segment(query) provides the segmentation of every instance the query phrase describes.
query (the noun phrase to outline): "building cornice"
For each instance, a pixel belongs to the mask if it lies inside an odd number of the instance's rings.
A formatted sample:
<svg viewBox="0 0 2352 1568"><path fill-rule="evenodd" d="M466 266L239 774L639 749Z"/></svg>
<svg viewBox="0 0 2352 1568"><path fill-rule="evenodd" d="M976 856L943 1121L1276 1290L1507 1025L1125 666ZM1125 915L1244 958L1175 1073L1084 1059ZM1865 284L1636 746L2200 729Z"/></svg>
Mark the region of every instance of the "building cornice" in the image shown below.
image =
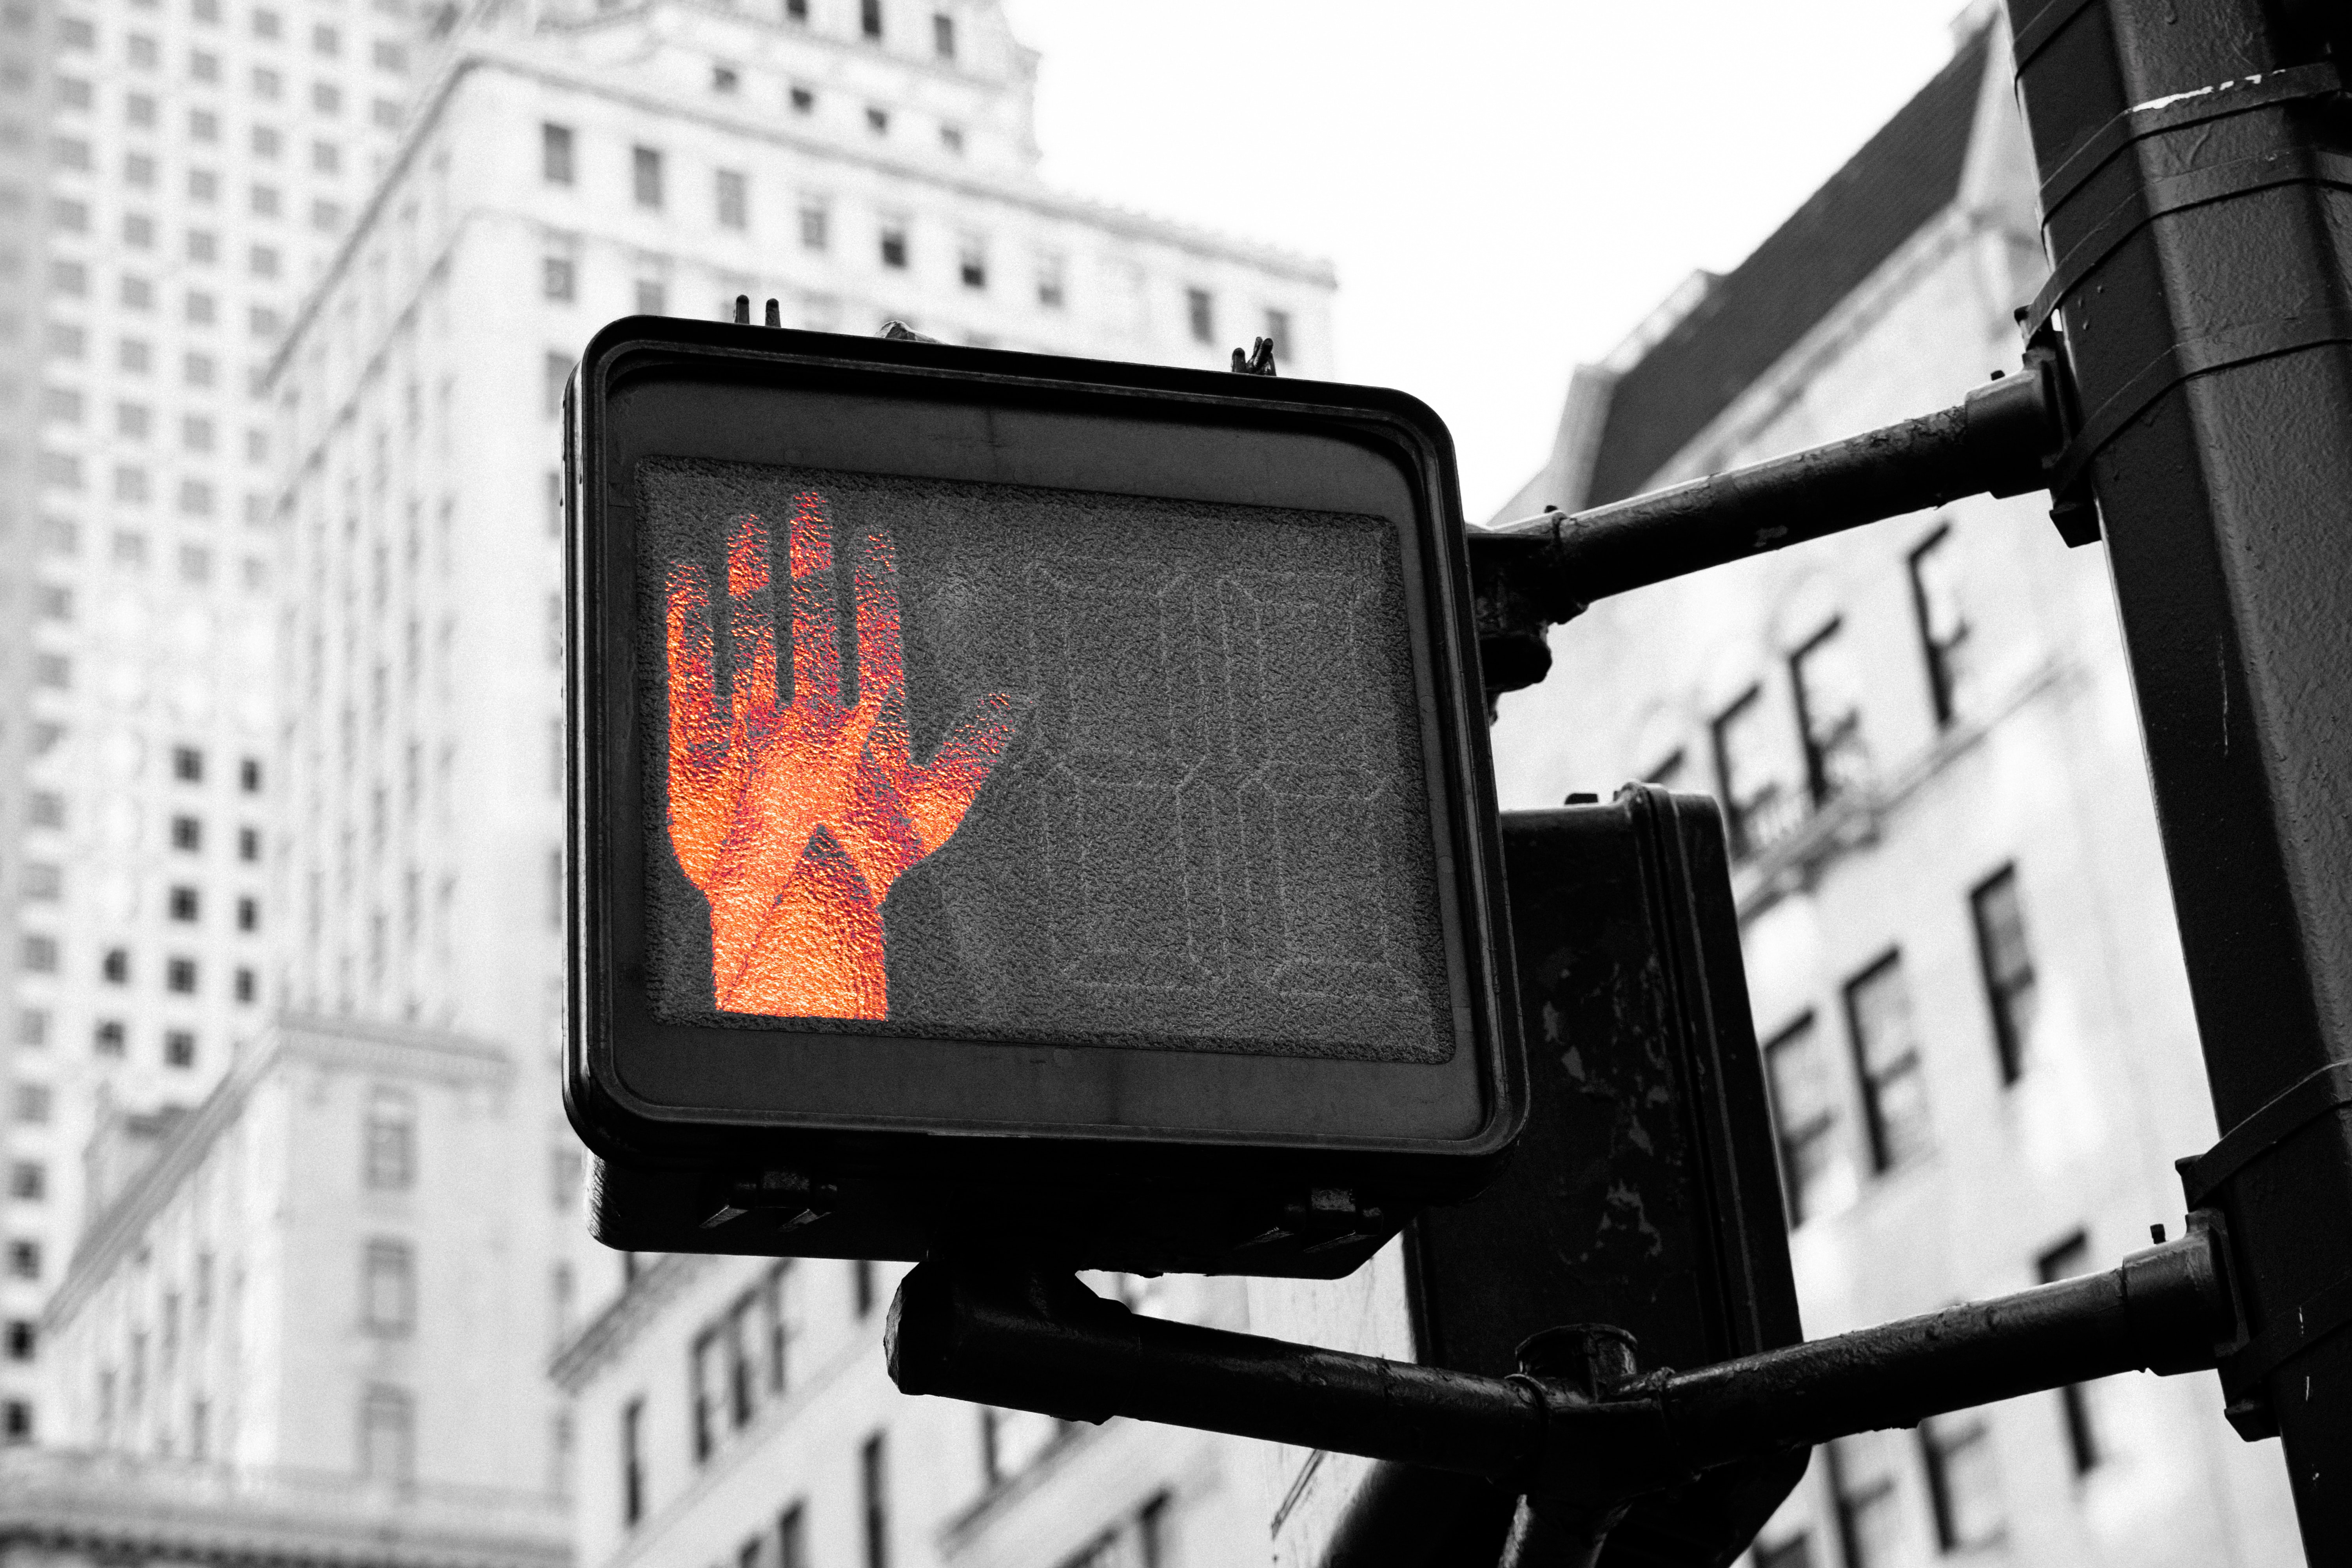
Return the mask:
<svg viewBox="0 0 2352 1568"><path fill-rule="evenodd" d="M817 161L873 172L1028 209L1041 216L1082 223L1124 238L1169 246L1210 261L1242 265L1313 288L1336 289L1336 270L1330 261L1221 235L1089 199L1055 193L1036 183L921 164L705 106L682 103L576 61L562 70L524 54L529 45L478 37L458 47L423 97L398 151L317 283L305 298L267 367L265 381L275 385L329 298L341 284L466 77L478 70L498 70L518 79L606 98L636 114L677 119L740 134Z"/></svg>
<svg viewBox="0 0 2352 1568"><path fill-rule="evenodd" d="M569 1568L572 1560L565 1513L551 1499L439 1487L385 1488L343 1477L132 1458L124 1455L16 1447L0 1455L0 1556L17 1545L97 1560L230 1563L252 1568Z"/></svg>
<svg viewBox="0 0 2352 1568"><path fill-rule="evenodd" d="M44 1309L44 1332L52 1334L68 1321L141 1238L156 1215L173 1199L224 1131L237 1121L253 1091L282 1061L298 1060L346 1071L415 1080L502 1087L513 1078L513 1064L498 1046L468 1037L344 1019L283 1014L263 1033L144 1168L85 1232L66 1275Z"/></svg>

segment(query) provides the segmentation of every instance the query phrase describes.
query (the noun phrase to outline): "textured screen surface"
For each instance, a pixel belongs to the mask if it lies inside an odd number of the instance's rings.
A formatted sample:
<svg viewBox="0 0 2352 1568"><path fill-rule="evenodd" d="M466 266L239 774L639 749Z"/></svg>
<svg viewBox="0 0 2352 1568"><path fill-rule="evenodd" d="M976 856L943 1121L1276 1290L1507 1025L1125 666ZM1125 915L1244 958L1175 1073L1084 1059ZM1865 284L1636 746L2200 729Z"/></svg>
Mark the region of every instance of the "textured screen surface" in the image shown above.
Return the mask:
<svg viewBox="0 0 2352 1568"><path fill-rule="evenodd" d="M656 1013L667 1021L991 1037L1004 1040L1435 1061L1453 1054L1454 1033L1396 528L1378 518L682 459L640 464L641 714L646 769L650 976Z"/></svg>

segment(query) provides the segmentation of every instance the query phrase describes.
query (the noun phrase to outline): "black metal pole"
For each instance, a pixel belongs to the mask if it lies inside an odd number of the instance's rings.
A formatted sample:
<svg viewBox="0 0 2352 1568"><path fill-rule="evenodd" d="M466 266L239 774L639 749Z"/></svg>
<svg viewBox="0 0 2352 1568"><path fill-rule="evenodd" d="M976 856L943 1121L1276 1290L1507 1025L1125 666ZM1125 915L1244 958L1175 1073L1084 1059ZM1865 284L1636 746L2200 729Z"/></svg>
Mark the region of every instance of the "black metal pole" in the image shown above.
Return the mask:
<svg viewBox="0 0 2352 1568"><path fill-rule="evenodd" d="M959 1268L928 1261L906 1276L893 1302L887 1336L890 1373L902 1393L936 1394L1093 1422L1121 1415L1502 1479L1524 1472L1542 1444L1543 1405L1533 1390L1501 1380L1143 1317L1093 1295L1074 1279L1011 1269Z"/></svg>
<svg viewBox="0 0 2352 1568"><path fill-rule="evenodd" d="M2012 495L2044 488L2068 432L2065 400L2053 349L2045 343L2028 349L2021 374L1990 381L1953 407L1828 444L1571 514L1552 511L1471 533L1469 547L1479 598L1481 653L1490 695L1536 683L1549 667L1544 627L1571 619L1594 600L1972 494ZM2074 511L2053 510L2065 531Z"/></svg>
<svg viewBox="0 0 2352 1568"><path fill-rule="evenodd" d="M1614 1384L1602 1374L1567 1379L1522 1350L1526 1376L1502 1380L1137 1316L1064 1277L925 1262L906 1278L890 1311L889 1371L898 1388L1095 1422L1118 1415L1479 1475L1525 1489L1563 1474L1582 1478L1603 1503L1716 1465L2130 1370L2183 1371L2210 1366L2235 1321L2210 1236L2200 1226L2189 1236L2138 1252L2116 1269L1690 1372L1663 1372ZM1608 1333L1589 1328L1565 1333L1580 1344Z"/></svg>
<svg viewBox="0 0 2352 1568"><path fill-rule="evenodd" d="M2342 89L2352 31L2341 2L2203 0L2187 5L2107 0L2010 0L2020 89L2042 184L2045 239L2056 273L2037 310L2061 310L2083 420L2071 467L2085 465L2097 499L2142 721L2173 894L2223 1148L2185 1170L2196 1204L2210 1198L2228 1216L2252 1342L2221 1366L2231 1418L2247 1436L2282 1435L2309 1561L2352 1563L2352 115Z"/></svg>

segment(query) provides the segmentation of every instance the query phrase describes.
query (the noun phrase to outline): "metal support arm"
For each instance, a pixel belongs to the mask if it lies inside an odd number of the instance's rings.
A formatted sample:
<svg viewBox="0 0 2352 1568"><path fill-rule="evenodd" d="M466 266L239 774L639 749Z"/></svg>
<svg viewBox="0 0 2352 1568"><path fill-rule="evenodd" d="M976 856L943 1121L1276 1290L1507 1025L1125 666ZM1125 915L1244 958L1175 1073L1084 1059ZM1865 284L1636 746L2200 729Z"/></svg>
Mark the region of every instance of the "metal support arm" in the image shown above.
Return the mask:
<svg viewBox="0 0 2352 1568"><path fill-rule="evenodd" d="M2014 495L2046 487L2072 428L2063 368L2053 338L2046 336L2026 351L2023 372L1980 385L1951 408L1842 440L1572 514L1552 511L1471 533L1469 543L1477 601L1481 653L1489 696L1538 682L1550 665L1543 629L1572 618L1596 599L1972 494ZM2086 504L2056 506L2052 514L2071 544L2095 537L2095 521Z"/></svg>
<svg viewBox="0 0 2352 1568"><path fill-rule="evenodd" d="M1139 1316L1063 1276L928 1261L907 1276L892 1306L887 1339L889 1371L898 1388L1092 1422L1122 1415L1483 1476L1523 1494L1514 1561L1580 1561L1633 1497L1718 1465L2139 1368L2168 1373L2210 1368L2241 1331L2217 1236L2201 1212L2183 1237L2134 1253L2115 1269L1691 1371L1636 1371L1630 1335L1598 1325L1550 1331L1523 1345L1518 1375L1486 1377Z"/></svg>

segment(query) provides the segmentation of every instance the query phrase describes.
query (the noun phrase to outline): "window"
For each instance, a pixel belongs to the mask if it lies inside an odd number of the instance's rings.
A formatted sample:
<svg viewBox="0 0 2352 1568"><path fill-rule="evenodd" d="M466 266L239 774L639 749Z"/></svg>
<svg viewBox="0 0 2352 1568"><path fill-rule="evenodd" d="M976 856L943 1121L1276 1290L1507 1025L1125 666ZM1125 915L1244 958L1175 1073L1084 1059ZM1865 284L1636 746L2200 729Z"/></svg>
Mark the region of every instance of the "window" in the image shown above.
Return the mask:
<svg viewBox="0 0 2352 1568"><path fill-rule="evenodd" d="M2015 1084L2025 1069L2037 1007L2037 978L2026 935L2014 864L2001 868L1970 892L1970 902L1980 966L2003 1083Z"/></svg>
<svg viewBox="0 0 2352 1568"><path fill-rule="evenodd" d="M723 94L732 94L738 91L740 85L740 73L734 67L724 64L714 64L712 68L711 83L713 92Z"/></svg>
<svg viewBox="0 0 2352 1568"><path fill-rule="evenodd" d="M660 315L667 311L666 286L660 279L642 279L635 282L635 306L637 314ZM559 499L555 511L556 522L551 531L561 532L561 503Z"/></svg>
<svg viewBox="0 0 2352 1568"><path fill-rule="evenodd" d="M803 248L814 251L825 251L829 243L829 211L827 205L821 198L803 197L800 205L798 217L800 241ZM899 265L903 265L903 237L901 241L901 260Z"/></svg>
<svg viewBox="0 0 2352 1568"><path fill-rule="evenodd" d="M40 901L55 900L62 897L63 871L61 866L35 862L26 864L23 870L23 893L27 900Z"/></svg>
<svg viewBox="0 0 2352 1568"><path fill-rule="evenodd" d="M983 1476L991 1488L1004 1484L1025 1472L1068 1431L1069 1423L1040 1413L982 1406L980 1410Z"/></svg>
<svg viewBox="0 0 2352 1568"><path fill-rule="evenodd" d="M235 971L233 990L236 1000L240 1003L250 1003L256 1000L257 994L257 980L256 971L248 967L240 967Z"/></svg>
<svg viewBox="0 0 2352 1568"><path fill-rule="evenodd" d="M415 1296L412 1250L404 1241L372 1238L364 1247L362 1299L363 1326L371 1332L386 1335L406 1334L415 1327Z"/></svg>
<svg viewBox="0 0 2352 1568"><path fill-rule="evenodd" d="M20 1319L11 1321L6 1324L5 1340L5 1355L12 1361L31 1361L36 1357L37 1330L34 1321Z"/></svg>
<svg viewBox="0 0 2352 1568"><path fill-rule="evenodd" d="M803 86L794 85L789 90L790 108L797 114L807 115L814 111L814 95L813 90Z"/></svg>
<svg viewBox="0 0 2352 1568"><path fill-rule="evenodd" d="M718 170L715 178L715 200L717 221L722 226L740 230L748 227L748 178L741 171Z"/></svg>
<svg viewBox="0 0 2352 1568"><path fill-rule="evenodd" d="M312 35L312 46L315 53L325 57L333 57L339 53L340 42L337 29L331 26L322 24L314 26Z"/></svg>
<svg viewBox="0 0 2352 1568"><path fill-rule="evenodd" d="M1185 292L1189 329L1193 341L1203 343L1213 342L1214 335L1213 302L1210 292L1204 289L1188 288Z"/></svg>
<svg viewBox="0 0 2352 1568"><path fill-rule="evenodd" d="M101 977L108 983L117 984L128 984L131 969L130 956L127 949L118 947L106 950L101 958Z"/></svg>
<svg viewBox="0 0 2352 1568"><path fill-rule="evenodd" d="M1989 1546L1999 1542L2005 1532L1990 1426L1980 1412L1923 1421L1916 1430L1939 1551L1948 1553Z"/></svg>
<svg viewBox="0 0 2352 1568"><path fill-rule="evenodd" d="M48 1038L49 1014L44 1009L24 1009L18 1014L16 1037L18 1044L33 1047L46 1046Z"/></svg>
<svg viewBox="0 0 2352 1568"><path fill-rule="evenodd" d="M196 1041L194 1032L185 1030L171 1030L166 1032L164 1038L164 1058L166 1066L177 1069L192 1068L195 1065Z"/></svg>
<svg viewBox="0 0 2352 1568"><path fill-rule="evenodd" d="M1893 1568L1910 1561L1894 1473L1882 1468L1865 1472L1858 1460L1870 1458L1869 1439L1849 1439L1822 1446L1819 1451L1827 1461L1829 1483L1846 1568Z"/></svg>
<svg viewBox="0 0 2352 1568"><path fill-rule="evenodd" d="M861 34L866 38L878 41L884 37L883 16L881 0L860 0L859 7Z"/></svg>
<svg viewBox="0 0 2352 1568"><path fill-rule="evenodd" d="M810 1568L807 1551L804 1504L796 1501L782 1512L779 1520L777 1568Z"/></svg>
<svg viewBox="0 0 2352 1568"><path fill-rule="evenodd" d="M559 1144L551 1151L551 1184L553 1209L559 1213L569 1212L580 1196L583 1172L582 1155L577 1147L568 1144Z"/></svg>
<svg viewBox="0 0 2352 1568"><path fill-rule="evenodd" d="M40 1202L46 1197L46 1167L38 1162L18 1161L14 1163L10 1170L9 1191L11 1198L27 1202Z"/></svg>
<svg viewBox="0 0 2352 1568"><path fill-rule="evenodd" d="M1805 756L1809 791L1814 807L1820 808L1867 779L1867 763L1862 736L1858 689L1841 635L1841 621L1833 618L1790 657L1790 670Z"/></svg>
<svg viewBox="0 0 2352 1568"><path fill-rule="evenodd" d="M169 917L175 921L191 922L197 921L199 914L199 891L194 886L181 885L171 888L168 896Z"/></svg>
<svg viewBox="0 0 2352 1568"><path fill-rule="evenodd" d="M15 1101L15 1118L18 1122L31 1124L46 1123L50 1120L52 1106L51 1089L47 1085L33 1083L20 1083L16 1086Z"/></svg>
<svg viewBox="0 0 2352 1568"><path fill-rule="evenodd" d="M965 149L965 134L961 127L952 124L942 124L938 132L942 149L951 154L961 156Z"/></svg>
<svg viewBox="0 0 2352 1568"><path fill-rule="evenodd" d="M239 770L239 787L245 794L258 794L262 788L263 770L260 759L248 757L241 761Z"/></svg>
<svg viewBox="0 0 2352 1568"><path fill-rule="evenodd" d="M51 973L57 970L59 962L58 942L54 937L38 933L29 933L22 939L21 952L23 966L28 971L36 973Z"/></svg>
<svg viewBox="0 0 2352 1568"><path fill-rule="evenodd" d="M10 1242L8 1252L8 1273L13 1278L27 1280L37 1280L42 1275L42 1255L39 1242L29 1239L20 1239Z"/></svg>
<svg viewBox="0 0 2352 1568"><path fill-rule="evenodd" d="M547 256L542 258L541 281L543 298L555 301L569 302L574 299L576 283L575 265L572 258L565 256Z"/></svg>
<svg viewBox="0 0 2352 1568"><path fill-rule="evenodd" d="M1036 274L1036 300L1041 309L1062 310L1066 302L1066 259L1058 253L1048 253L1038 257Z"/></svg>
<svg viewBox="0 0 2352 1568"><path fill-rule="evenodd" d="M692 1452L697 1464L708 1461L715 1446L715 1419L718 1338L716 1331L706 1331L696 1338L690 1351L689 1380L690 1385Z"/></svg>
<svg viewBox="0 0 2352 1568"><path fill-rule="evenodd" d="M543 180L548 184L568 185L574 184L574 135L571 127L546 121L541 127L541 157Z"/></svg>
<svg viewBox="0 0 2352 1568"><path fill-rule="evenodd" d="M877 1289L874 1263L867 1259L854 1259L850 1266L853 1306L856 1315L862 1319L870 1314L876 1303Z"/></svg>
<svg viewBox="0 0 2352 1568"><path fill-rule="evenodd" d="M627 1402L621 1414L622 1498L623 1523L632 1527L643 1518L645 1500L645 1476L642 1446L644 1420L644 1400L640 1397Z"/></svg>
<svg viewBox="0 0 2352 1568"><path fill-rule="evenodd" d="M409 1485L414 1476L414 1403L404 1391L381 1384L371 1386L362 1396L360 1415L360 1470L369 1480L398 1486Z"/></svg>
<svg viewBox="0 0 2352 1568"><path fill-rule="evenodd" d="M908 233L903 222L886 223L880 233L879 247L881 263L887 268L903 269L908 265Z"/></svg>
<svg viewBox="0 0 2352 1568"><path fill-rule="evenodd" d="M260 835L258 830L250 826L238 829L238 858L243 861L253 862L260 859Z"/></svg>
<svg viewBox="0 0 2352 1568"><path fill-rule="evenodd" d="M100 1056L120 1057L125 1055L127 1045L127 1026L122 1021L110 1019L99 1021L94 1026L93 1044L95 1051Z"/></svg>
<svg viewBox="0 0 2352 1568"><path fill-rule="evenodd" d="M198 972L196 961L189 957L176 956L166 959L166 989L176 994L194 994L197 989Z"/></svg>
<svg viewBox="0 0 2352 1568"><path fill-rule="evenodd" d="M1939 527L1910 553L1908 566L1916 620L1933 710L1938 726L1949 726L1962 708L1967 674L1966 645L1969 630L1958 591L1957 565L1949 524Z"/></svg>
<svg viewBox="0 0 2352 1568"><path fill-rule="evenodd" d="M1287 363L1292 354L1292 317L1288 310L1268 308L1265 313L1265 334L1271 342L1273 353L1277 364Z"/></svg>
<svg viewBox="0 0 2352 1568"><path fill-rule="evenodd" d="M886 1437L878 1431L866 1439L860 1448L860 1468L865 1568L890 1568L889 1532Z"/></svg>
<svg viewBox="0 0 2352 1568"><path fill-rule="evenodd" d="M936 13L932 18L933 45L936 56L941 59L953 60L957 54L956 26L953 16L945 13Z"/></svg>
<svg viewBox="0 0 2352 1568"><path fill-rule="evenodd" d="M203 752L197 748L180 746L173 750L173 773L175 779L182 782L199 783L203 777Z"/></svg>
<svg viewBox="0 0 2352 1568"><path fill-rule="evenodd" d="M975 237L967 237L960 247L959 271L961 283L966 289L985 289L987 283L987 266L984 244Z"/></svg>
<svg viewBox="0 0 2352 1568"><path fill-rule="evenodd" d="M1891 1172L1925 1155L1931 1144L1924 1077L1899 952L1890 952L1846 985L1845 1003L1875 1173Z"/></svg>
<svg viewBox="0 0 2352 1568"><path fill-rule="evenodd" d="M0 1407L0 1437L12 1444L31 1442L34 1435L33 1407L29 1402L18 1398L5 1401L5 1407Z"/></svg>
<svg viewBox="0 0 2352 1568"><path fill-rule="evenodd" d="M413 1186L415 1173L415 1104L413 1093L397 1088L380 1087L371 1090L363 1127L363 1167L365 1185L375 1190L397 1190Z"/></svg>
<svg viewBox="0 0 2352 1568"><path fill-rule="evenodd" d="M1830 1065L1811 1014L1807 1014L1765 1045L1764 1056L1789 1223L1792 1227L1843 1205L1853 1195L1853 1174L1837 1133L1837 1110Z"/></svg>
<svg viewBox="0 0 2352 1568"><path fill-rule="evenodd" d="M865 110L865 116L870 132L877 136L887 135L889 127L889 115L887 110L882 107L870 105Z"/></svg>
<svg viewBox="0 0 2352 1568"><path fill-rule="evenodd" d="M1751 686L1715 719L1710 727L1720 797L1724 805L1727 835L1734 858L1745 858L1769 846L1795 819L1779 780L1764 759L1767 740L1762 721L1765 715L1760 686Z"/></svg>
<svg viewBox="0 0 2352 1568"><path fill-rule="evenodd" d="M2059 1389L2062 1418L2074 1473L2078 1476L2087 1474L2103 1461L2105 1455L2090 1386L2071 1384ZM2037 1260L2037 1277L2043 1283L2050 1283L2086 1272L2090 1265L2087 1235L2079 1231L2042 1253Z"/></svg>
<svg viewBox="0 0 2352 1568"><path fill-rule="evenodd" d="M632 152L632 171L634 199L638 206L657 209L664 204L662 153L658 150L636 145Z"/></svg>
<svg viewBox="0 0 2352 1568"><path fill-rule="evenodd" d="M723 1326L727 1369L727 1391L730 1426L738 1431L750 1425L754 1410L759 1380L753 1361L752 1320L757 1305L757 1293L745 1293L730 1307Z"/></svg>
<svg viewBox="0 0 2352 1568"><path fill-rule="evenodd" d="M791 1342L795 1330L790 1262L779 1261L770 1266L761 1289L761 1325L766 1341L765 1363L768 1394L772 1398L781 1396L790 1385Z"/></svg>

